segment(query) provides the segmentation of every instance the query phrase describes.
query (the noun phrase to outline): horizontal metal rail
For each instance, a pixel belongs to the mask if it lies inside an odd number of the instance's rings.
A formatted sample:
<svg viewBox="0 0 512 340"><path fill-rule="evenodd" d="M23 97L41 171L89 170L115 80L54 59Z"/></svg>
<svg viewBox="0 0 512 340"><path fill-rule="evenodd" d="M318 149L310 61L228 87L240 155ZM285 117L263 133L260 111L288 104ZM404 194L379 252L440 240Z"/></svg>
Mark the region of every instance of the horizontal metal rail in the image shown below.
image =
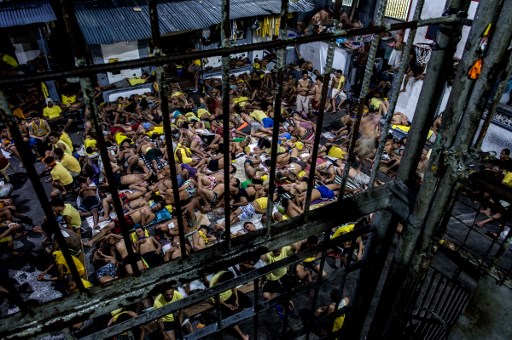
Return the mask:
<svg viewBox="0 0 512 340"><path fill-rule="evenodd" d="M103 288L91 287L93 296L89 299L76 295L33 308L34 314L47 321L41 323L30 315L18 313L4 319L0 326L0 338L15 338L33 336L45 332L56 331L81 321L106 314L114 310L145 298L150 291L165 283L169 283L179 285L196 279L207 273L213 273L246 260L252 256L262 254L271 249L282 247L325 231L329 231L334 226L353 221L361 217L380 210L392 210L391 203L393 196L400 192L399 196L408 194L401 192L404 187L391 182L343 200L344 213L339 215L339 207L328 205L310 212L310 222L306 223L299 217L274 225L269 234L263 229L232 240L230 248L226 247L226 243L222 243L197 253L186 262L178 261L170 262L156 270L144 271L140 276L121 279L112 285ZM223 259L212 263L211 258Z"/></svg>
<svg viewBox="0 0 512 340"><path fill-rule="evenodd" d="M223 283L210 288L198 294L194 294L176 302L157 309L148 311L138 317L93 334L86 337L85 339L92 340L100 338L106 338L120 333L131 328L142 325L163 316L194 305L225 291L264 276L269 273L279 268L296 264L308 257L317 254L318 249L308 249L299 253L250 272ZM370 225L365 226L343 235L338 238L331 240L323 246L329 247L339 245L349 240L354 241L359 237L370 232ZM298 287L299 293L293 295L298 295L318 285L313 284L306 287ZM223 328L229 326L223 320L222 324ZM338 277L345 271L338 271ZM262 312L269 309L265 308L260 311ZM329 279L332 281L334 276ZM249 315L246 318L253 316Z"/></svg>
<svg viewBox="0 0 512 340"><path fill-rule="evenodd" d="M115 63L92 65L60 71L55 71L32 75L24 76L19 76L0 80L0 87L4 87L15 86L28 83L72 77L82 77L93 74L111 72L142 67L150 65L155 66L159 66L179 61L199 59L214 56L223 56L256 50L269 49L273 49L287 46L305 44L310 42L327 41L340 38L360 35L375 34L392 31L415 28L425 26L438 24L455 25L470 25L473 21L452 15L447 17L427 19L415 21L383 25L357 29L344 30L334 33L327 33L320 35L298 37L293 39L272 41L233 46L231 47L190 52L185 55L175 55L157 56Z"/></svg>

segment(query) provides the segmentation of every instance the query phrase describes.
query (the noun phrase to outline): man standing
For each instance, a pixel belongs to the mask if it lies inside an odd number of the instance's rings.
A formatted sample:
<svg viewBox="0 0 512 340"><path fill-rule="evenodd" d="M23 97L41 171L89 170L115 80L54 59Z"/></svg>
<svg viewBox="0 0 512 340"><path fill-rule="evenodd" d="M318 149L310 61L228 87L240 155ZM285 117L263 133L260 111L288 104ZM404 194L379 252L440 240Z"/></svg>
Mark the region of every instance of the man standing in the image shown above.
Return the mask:
<svg viewBox="0 0 512 340"><path fill-rule="evenodd" d="M336 112L336 109L341 110L342 105L347 98L346 92L345 94L344 90L345 82L345 77L341 70L336 70L333 78L331 84L332 91L331 95L332 105L332 112ZM336 99L338 96L340 99L340 103L336 106Z"/></svg>
<svg viewBox="0 0 512 340"><path fill-rule="evenodd" d="M304 70L302 73L302 78L298 82L297 91L296 108L299 113L304 113L309 114L310 106L310 98L309 96L312 85L308 75L308 71Z"/></svg>
<svg viewBox="0 0 512 340"><path fill-rule="evenodd" d="M177 291L173 288L169 288L164 291L156 297L153 304L153 308L156 309L160 308L177 301L183 298L182 294ZM158 319L158 325L160 330L166 339L176 340L175 330L175 326L174 313L169 314L165 315L162 318ZM178 313L178 323L181 324L183 317L183 311L180 310Z"/></svg>

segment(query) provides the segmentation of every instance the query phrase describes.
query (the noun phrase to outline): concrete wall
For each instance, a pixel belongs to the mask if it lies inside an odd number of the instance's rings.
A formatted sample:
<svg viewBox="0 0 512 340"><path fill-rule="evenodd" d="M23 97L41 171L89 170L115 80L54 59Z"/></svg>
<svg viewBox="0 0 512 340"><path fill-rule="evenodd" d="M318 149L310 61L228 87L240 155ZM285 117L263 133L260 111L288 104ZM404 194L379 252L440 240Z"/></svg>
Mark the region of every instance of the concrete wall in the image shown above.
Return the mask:
<svg viewBox="0 0 512 340"><path fill-rule="evenodd" d="M24 26L22 30L20 27L14 28L9 29L9 36L12 44L15 49L15 54L19 64L25 64L29 61L37 57L41 52L38 45L37 40L37 33L35 28L28 26Z"/></svg>
<svg viewBox="0 0 512 340"><path fill-rule="evenodd" d="M512 296L511 290L505 286L498 286L495 279L485 275L479 282L473 296L466 307L463 313L450 333L448 339L451 340L466 340L480 339L491 340L512 339L512 328L509 323L512 316L512 304L510 303Z"/></svg>

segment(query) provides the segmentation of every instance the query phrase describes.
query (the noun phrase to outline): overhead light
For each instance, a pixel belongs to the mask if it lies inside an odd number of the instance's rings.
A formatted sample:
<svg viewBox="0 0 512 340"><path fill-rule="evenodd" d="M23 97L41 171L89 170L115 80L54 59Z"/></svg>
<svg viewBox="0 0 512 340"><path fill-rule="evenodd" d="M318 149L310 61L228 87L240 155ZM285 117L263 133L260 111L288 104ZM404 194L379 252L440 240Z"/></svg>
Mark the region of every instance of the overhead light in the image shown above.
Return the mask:
<svg viewBox="0 0 512 340"><path fill-rule="evenodd" d="M142 8L140 7L134 7L133 10L135 12L141 12L142 10Z"/></svg>

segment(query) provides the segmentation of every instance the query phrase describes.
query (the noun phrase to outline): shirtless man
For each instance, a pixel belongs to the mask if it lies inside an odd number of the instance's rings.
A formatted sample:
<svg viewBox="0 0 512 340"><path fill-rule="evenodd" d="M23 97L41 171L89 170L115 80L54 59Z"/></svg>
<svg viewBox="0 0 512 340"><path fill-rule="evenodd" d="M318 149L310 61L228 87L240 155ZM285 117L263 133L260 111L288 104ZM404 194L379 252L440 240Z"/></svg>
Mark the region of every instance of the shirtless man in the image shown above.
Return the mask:
<svg viewBox="0 0 512 340"><path fill-rule="evenodd" d="M147 187L139 186L131 185L130 188L132 189L136 189L136 191L130 192L120 192L119 197L124 208L135 208L132 206L129 203L137 200L145 195L147 191ZM113 206L113 200L111 195L110 195L103 199L102 203L103 207L103 215L99 222L101 222L109 219L110 207L111 203ZM147 186L147 182L146 185Z"/></svg>
<svg viewBox="0 0 512 340"><path fill-rule="evenodd" d="M145 236L145 231L142 227L138 227L135 231L138 238L134 245L137 253L139 253L149 266L151 268L155 267L163 263L163 258L161 252L162 245L152 236Z"/></svg>
<svg viewBox="0 0 512 340"><path fill-rule="evenodd" d="M302 73L302 78L298 80L297 89L296 109L300 113L304 113L309 114L310 102L310 91L312 86L311 81L309 78L308 71L304 70Z"/></svg>
<svg viewBox="0 0 512 340"><path fill-rule="evenodd" d="M128 275L132 275L133 273L131 263L126 245L122 236L115 234L111 234L106 237L107 243L111 246L115 247L114 250L121 259L121 264L125 270ZM134 248L131 246L134 253L134 260L139 270L143 270L144 266L142 261L140 255L136 253Z"/></svg>
<svg viewBox="0 0 512 340"><path fill-rule="evenodd" d="M158 163L159 159L163 157L162 151L151 142L148 137L144 137L141 141L137 149L137 153L141 152L151 164L153 168L149 170L153 170L155 174L158 173Z"/></svg>
<svg viewBox="0 0 512 340"><path fill-rule="evenodd" d="M318 76L315 81L315 83L312 91L313 95L311 102L312 108L313 111L317 111L319 110L319 106L322 95L322 87L323 81L321 76Z"/></svg>
<svg viewBox="0 0 512 340"><path fill-rule="evenodd" d="M209 227L205 225L201 225L197 231L197 232L193 234L193 247L196 251L199 250L205 249L208 245L217 240L216 239L213 235L209 235L210 229Z"/></svg>
<svg viewBox="0 0 512 340"><path fill-rule="evenodd" d="M80 185L79 196L81 199L81 203L78 208L80 211L80 216L84 217L93 216L93 228L96 229L98 228L99 216L99 208L101 207L101 203L97 196L97 192L98 188L96 186L92 186L87 182L81 182Z"/></svg>

